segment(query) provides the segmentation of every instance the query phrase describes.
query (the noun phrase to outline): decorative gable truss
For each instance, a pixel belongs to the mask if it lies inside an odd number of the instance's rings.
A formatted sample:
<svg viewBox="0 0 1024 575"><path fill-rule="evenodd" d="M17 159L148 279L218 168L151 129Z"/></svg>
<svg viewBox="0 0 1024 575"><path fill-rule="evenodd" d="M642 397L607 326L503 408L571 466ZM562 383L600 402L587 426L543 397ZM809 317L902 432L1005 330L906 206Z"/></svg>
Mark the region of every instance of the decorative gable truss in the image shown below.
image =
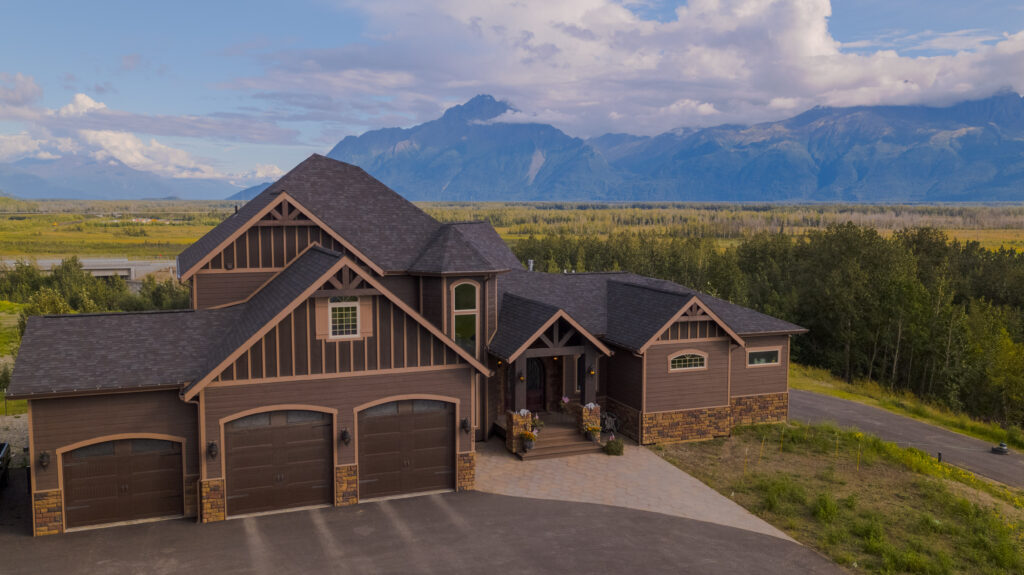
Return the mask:
<svg viewBox="0 0 1024 575"><path fill-rule="evenodd" d="M733 330L712 312L695 296L689 300L671 320L659 331L658 335L644 345L644 350L653 343L702 340L731 339L744 346L743 340Z"/></svg>
<svg viewBox="0 0 1024 575"><path fill-rule="evenodd" d="M581 355L586 353L587 342L607 357L613 354L611 350L596 337L588 332L563 311L559 310L550 320L507 359L511 362L519 358L558 356L569 355Z"/></svg>
<svg viewBox="0 0 1024 575"><path fill-rule="evenodd" d="M392 370L436 369L469 364L485 373L489 371L450 340L348 258L342 258L346 263L307 297L295 303L294 307L276 323L265 328L262 333L211 379L211 384L256 380L299 379ZM328 304L331 297L358 298L358 336L342 338L330 338Z"/></svg>

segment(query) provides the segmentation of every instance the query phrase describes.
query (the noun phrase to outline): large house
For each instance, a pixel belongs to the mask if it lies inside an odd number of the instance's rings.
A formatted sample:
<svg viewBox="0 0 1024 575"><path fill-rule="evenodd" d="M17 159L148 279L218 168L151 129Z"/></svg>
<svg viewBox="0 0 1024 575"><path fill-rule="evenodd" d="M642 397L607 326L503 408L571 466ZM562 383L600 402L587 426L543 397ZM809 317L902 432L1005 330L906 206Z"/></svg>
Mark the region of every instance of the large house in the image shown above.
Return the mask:
<svg viewBox="0 0 1024 575"><path fill-rule="evenodd" d="M184 516L209 522L252 513L320 505L346 505L381 497L474 488L475 443L501 437L511 452L522 452L519 435L535 417L584 429L599 424L601 411L613 414L620 432L643 444L726 436L739 423L783 421L787 417L789 337L803 328L669 282L625 273L548 274L526 270L487 222L439 223L357 167L314 154L178 256L179 279L191 283L192 309L166 312L81 314L30 318L17 361L8 397L28 399L33 527L37 536L89 526ZM594 449L580 434L557 435L549 456ZM543 450L547 429L538 436L536 452Z"/></svg>

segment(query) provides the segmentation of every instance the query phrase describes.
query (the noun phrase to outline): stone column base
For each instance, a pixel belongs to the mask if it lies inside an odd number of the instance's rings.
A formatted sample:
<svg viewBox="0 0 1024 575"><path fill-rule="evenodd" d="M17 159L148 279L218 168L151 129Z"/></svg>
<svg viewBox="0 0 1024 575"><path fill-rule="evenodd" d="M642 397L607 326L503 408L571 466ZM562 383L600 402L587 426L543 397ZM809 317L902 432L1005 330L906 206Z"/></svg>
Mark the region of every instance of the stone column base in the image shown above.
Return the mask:
<svg viewBox="0 0 1024 575"><path fill-rule="evenodd" d="M225 485L224 479L212 479L200 481L200 490L201 522L206 523L225 520L226 516L226 508Z"/></svg>
<svg viewBox="0 0 1024 575"><path fill-rule="evenodd" d="M63 521L63 499L61 490L50 490L48 491L37 491L32 494L33 506L33 536L40 536L61 534L64 530Z"/></svg>
<svg viewBox="0 0 1024 575"><path fill-rule="evenodd" d="M352 505L358 503L358 465L344 465L335 467L335 506L343 506Z"/></svg>
<svg viewBox="0 0 1024 575"><path fill-rule="evenodd" d="M475 452L467 452L463 453L459 453L457 457L456 486L456 491L470 491L475 489Z"/></svg>
<svg viewBox="0 0 1024 575"><path fill-rule="evenodd" d="M509 451L513 453L517 453L521 451L522 443L519 437L519 432L528 431L532 428L532 414L520 415L518 412L506 411L506 446Z"/></svg>

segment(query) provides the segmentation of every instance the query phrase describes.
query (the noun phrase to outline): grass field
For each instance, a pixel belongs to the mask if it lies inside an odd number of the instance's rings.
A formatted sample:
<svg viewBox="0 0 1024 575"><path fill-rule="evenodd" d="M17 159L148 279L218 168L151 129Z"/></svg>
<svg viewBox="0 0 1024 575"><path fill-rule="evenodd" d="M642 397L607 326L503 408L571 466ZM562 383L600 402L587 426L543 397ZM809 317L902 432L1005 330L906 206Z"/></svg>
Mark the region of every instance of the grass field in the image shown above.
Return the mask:
<svg viewBox="0 0 1024 575"><path fill-rule="evenodd" d="M1004 574L1024 572L1024 494L990 484L966 472L938 462L922 452L900 447L863 434L826 425L777 424L737 428L730 438L653 447L656 453L781 529L800 542L818 550L855 573Z"/></svg>
<svg viewBox="0 0 1024 575"><path fill-rule="evenodd" d="M962 414L957 414L926 402L908 393L897 394L885 389L872 381L859 381L852 385L848 384L833 376L826 370L791 363L789 383L791 388L806 390L855 401L884 409L990 442L995 443L1004 442L1017 448L1024 449L1024 432L1018 428L1013 427L1006 429L997 424L974 420Z"/></svg>

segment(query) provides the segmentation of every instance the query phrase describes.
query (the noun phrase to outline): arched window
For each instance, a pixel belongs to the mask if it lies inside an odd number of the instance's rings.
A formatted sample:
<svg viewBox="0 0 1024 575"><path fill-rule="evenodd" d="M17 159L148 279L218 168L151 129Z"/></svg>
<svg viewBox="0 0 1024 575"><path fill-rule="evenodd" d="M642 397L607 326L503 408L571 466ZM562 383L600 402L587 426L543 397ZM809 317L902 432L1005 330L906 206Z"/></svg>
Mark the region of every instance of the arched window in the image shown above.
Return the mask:
<svg viewBox="0 0 1024 575"><path fill-rule="evenodd" d="M696 351L684 351L670 357L669 364L670 371L700 370L707 368L707 358L705 353Z"/></svg>
<svg viewBox="0 0 1024 575"><path fill-rule="evenodd" d="M453 285L452 295L453 307L453 333L456 343L475 356L477 355L478 311L479 301L477 284L468 281Z"/></svg>

